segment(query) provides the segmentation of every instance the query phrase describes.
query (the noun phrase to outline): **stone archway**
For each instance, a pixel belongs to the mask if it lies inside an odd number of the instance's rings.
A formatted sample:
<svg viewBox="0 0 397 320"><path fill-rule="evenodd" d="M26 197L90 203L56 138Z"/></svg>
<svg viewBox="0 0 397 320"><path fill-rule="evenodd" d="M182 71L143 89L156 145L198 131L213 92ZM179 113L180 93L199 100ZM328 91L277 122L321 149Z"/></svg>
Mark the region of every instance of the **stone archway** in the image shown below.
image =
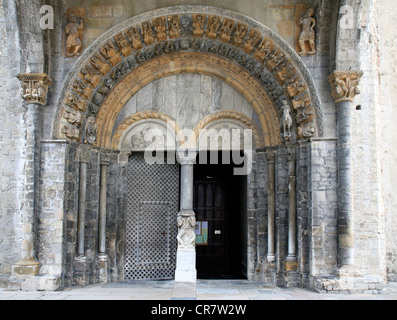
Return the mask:
<svg viewBox="0 0 397 320"><path fill-rule="evenodd" d="M103 147L110 147L110 133L114 119L127 99L141 87L157 78L181 72L197 72L219 77L241 92L252 105L259 116L266 146L278 145L283 141L279 122L282 117L284 101L290 106L294 120L294 130L293 141L323 135L322 116L319 99L311 75L297 54L278 36L264 26L251 19L233 12L212 7L190 6L180 6L156 10L127 20L102 35L82 55L67 77L64 87L58 101L58 106L53 125L53 137L71 140Z"/></svg>
<svg viewBox="0 0 397 320"><path fill-rule="evenodd" d="M202 74L217 78L231 86L245 98L255 111L256 123L235 113L212 114L208 119L204 118L197 128L203 128L217 117L241 122L243 128L249 128L253 130L257 148L280 146L280 167L284 176L289 175L289 180L282 190L291 190L289 202L296 202L296 192L295 142L322 135L322 116L319 98L310 73L294 50L267 28L248 18L226 10L209 7L182 6L156 10L130 19L108 31L84 52L68 75L59 99L53 127L53 137L80 143L82 148L93 144L95 150L120 149L120 144L126 131L141 120L151 120L158 125L170 119L168 115L148 111L134 114L115 129L117 116L133 95L150 83L159 79L183 73ZM192 170L197 155L179 149L177 154L181 169L181 208L178 216L180 261L189 260L189 264L177 264L177 281L194 281L196 277L194 271L194 235L192 238L192 226L195 216L191 206ZM274 263L274 251L271 247L276 239L270 219L276 210L269 206L269 262ZM288 140L282 130L282 119L286 108L291 114L293 120ZM297 240L292 238L289 242L291 249L288 253L291 260L284 270L295 271L297 264L294 244ZM262 148L262 167L269 166L268 175L274 180L274 153L265 161ZM82 176L86 173L88 160L80 156ZM288 213L292 221L296 219L296 206L289 206ZM275 201L274 188L269 187L267 199ZM125 153L119 156L119 167L126 166ZM288 226L291 235L297 228L291 222ZM106 196L100 206L106 209ZM281 146L288 141L288 150ZM80 227L81 238L85 237ZM180 131L176 124L174 131ZM285 258L279 255L279 261Z"/></svg>

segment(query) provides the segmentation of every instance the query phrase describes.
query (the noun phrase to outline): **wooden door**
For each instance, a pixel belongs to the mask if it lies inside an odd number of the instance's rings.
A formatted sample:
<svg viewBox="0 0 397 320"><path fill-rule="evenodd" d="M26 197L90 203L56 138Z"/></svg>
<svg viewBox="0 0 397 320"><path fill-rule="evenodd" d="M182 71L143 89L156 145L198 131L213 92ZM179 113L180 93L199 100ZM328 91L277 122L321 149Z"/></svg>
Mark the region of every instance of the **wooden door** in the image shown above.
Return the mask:
<svg viewBox="0 0 397 320"><path fill-rule="evenodd" d="M244 216L243 202L244 192L242 192L244 177L233 175L233 165L207 165L199 164L195 166L194 199L194 211L196 215L198 233L201 228L207 227L206 233L208 234L207 239L204 232L196 241L196 252L197 258L196 262L198 278L227 279L240 279L245 277L242 271L243 252L242 247L247 242L242 240L244 233L242 220Z"/></svg>
<svg viewBox="0 0 397 320"><path fill-rule="evenodd" d="M207 227L207 236L196 243L198 277L201 278L211 277L216 278L221 276L225 271L225 187L223 181L211 180L200 180L195 182L194 187L195 195L194 200L194 210L196 214L196 222Z"/></svg>

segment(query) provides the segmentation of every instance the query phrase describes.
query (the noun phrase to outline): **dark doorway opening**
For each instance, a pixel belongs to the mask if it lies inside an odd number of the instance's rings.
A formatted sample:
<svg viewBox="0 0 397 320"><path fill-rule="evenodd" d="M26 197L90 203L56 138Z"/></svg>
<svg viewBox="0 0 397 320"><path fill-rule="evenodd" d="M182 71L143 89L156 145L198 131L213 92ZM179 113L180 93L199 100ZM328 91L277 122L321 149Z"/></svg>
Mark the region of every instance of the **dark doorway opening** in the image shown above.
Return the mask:
<svg viewBox="0 0 397 320"><path fill-rule="evenodd" d="M218 164L203 164L199 154L194 172L194 210L196 214L196 248L197 262L196 262L198 278L203 279L246 279L246 205L246 186L247 181L246 176L235 175L234 169L239 166L234 164L230 152L229 154L218 152ZM229 157L231 164L220 164ZM206 152L208 163L210 163L210 152Z"/></svg>

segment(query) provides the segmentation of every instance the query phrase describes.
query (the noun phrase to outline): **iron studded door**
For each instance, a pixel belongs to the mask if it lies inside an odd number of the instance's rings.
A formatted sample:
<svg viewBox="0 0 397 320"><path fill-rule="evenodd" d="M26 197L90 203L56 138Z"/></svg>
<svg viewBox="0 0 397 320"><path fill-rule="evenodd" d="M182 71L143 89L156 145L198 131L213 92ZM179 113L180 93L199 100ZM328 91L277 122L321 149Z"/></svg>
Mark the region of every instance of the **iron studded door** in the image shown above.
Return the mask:
<svg viewBox="0 0 397 320"><path fill-rule="evenodd" d="M176 264L177 236L177 220L179 197L179 164L149 164L145 162L144 153L135 153L129 158L128 171L128 180L126 213L125 280L165 280L174 278Z"/></svg>

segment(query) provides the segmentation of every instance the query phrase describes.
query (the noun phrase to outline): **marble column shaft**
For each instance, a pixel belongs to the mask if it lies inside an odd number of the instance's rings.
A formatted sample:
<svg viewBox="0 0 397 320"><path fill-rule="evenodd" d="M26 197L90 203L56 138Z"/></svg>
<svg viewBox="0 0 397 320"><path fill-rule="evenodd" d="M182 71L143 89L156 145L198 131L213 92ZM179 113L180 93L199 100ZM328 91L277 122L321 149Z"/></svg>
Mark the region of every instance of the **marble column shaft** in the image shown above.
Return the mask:
<svg viewBox="0 0 397 320"><path fill-rule="evenodd" d="M86 210L87 188L87 169L90 156L90 149L86 148L82 148L79 155L80 159L79 190L78 220L77 227L77 255L81 257L85 255L85 218Z"/></svg>
<svg viewBox="0 0 397 320"><path fill-rule="evenodd" d="M106 208L107 204L107 177L109 162L109 154L101 154L100 173L100 194L99 217L98 226L99 230L98 239L99 240L98 253L102 256L106 255L106 218L107 212Z"/></svg>
<svg viewBox="0 0 397 320"><path fill-rule="evenodd" d="M288 220L288 253L286 261L293 262L297 262L297 249L296 245L297 241L297 218L296 195L296 152L295 147L288 147L287 151L288 169L289 176L288 183ZM298 266L294 266L295 268Z"/></svg>
<svg viewBox="0 0 397 320"><path fill-rule="evenodd" d="M275 167L276 151L277 150L273 149L266 150L266 154L268 170L268 245L267 262L273 262L276 260L275 251L275 191Z"/></svg>

